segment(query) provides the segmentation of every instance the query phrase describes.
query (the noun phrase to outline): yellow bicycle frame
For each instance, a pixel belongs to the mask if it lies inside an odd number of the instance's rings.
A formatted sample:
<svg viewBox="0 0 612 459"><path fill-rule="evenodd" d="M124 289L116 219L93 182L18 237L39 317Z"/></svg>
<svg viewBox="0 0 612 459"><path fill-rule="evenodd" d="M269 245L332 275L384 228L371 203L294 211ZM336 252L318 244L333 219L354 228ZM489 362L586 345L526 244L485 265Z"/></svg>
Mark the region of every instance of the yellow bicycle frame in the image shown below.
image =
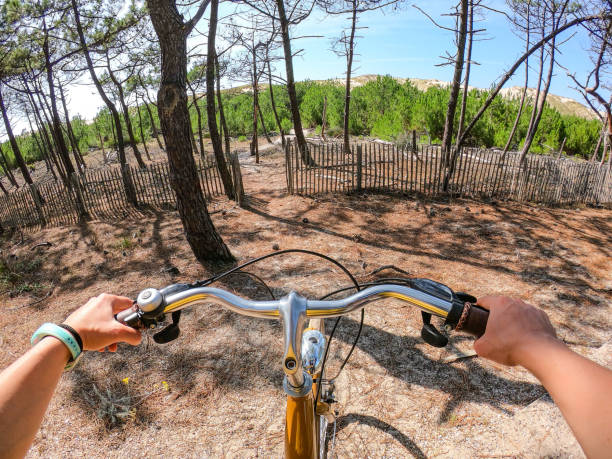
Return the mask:
<svg viewBox="0 0 612 459"><path fill-rule="evenodd" d="M320 459L320 416L324 413L320 413L320 404L317 399L317 414L315 415L313 407L317 391L318 383L313 382L311 392L302 397L287 396L285 432L285 459ZM324 334L324 323L323 319L311 319L307 329L315 329ZM317 373L312 376L314 380L319 381L321 374Z"/></svg>
<svg viewBox="0 0 612 459"><path fill-rule="evenodd" d="M317 439L318 435L318 427L315 423L315 417L313 407L314 394L310 391L306 396L300 397L287 396L285 438L285 458L290 459L306 459L318 458L319 454L319 447ZM313 383L313 391L316 390Z"/></svg>
<svg viewBox="0 0 612 459"><path fill-rule="evenodd" d="M285 333L283 365L285 376L283 386L287 395L285 445L285 458L320 459L322 438L323 416L327 422L333 422L334 416L328 403L316 399L316 411L314 407L318 387L321 383L320 370L315 370L321 353L318 348L315 361L303 373L300 350L302 334L305 322L309 318L309 329L317 330L324 335L323 319L340 316L361 308L378 299L394 297L419 307L426 313L448 319L449 314L453 313L456 321L449 324L457 327L459 319L463 320L465 308L463 302L447 287L421 278L421 288L392 284L373 285L342 300L309 300L293 291L279 300L265 301L246 300L224 290L210 287L190 287L181 283L169 286L161 291L149 288L140 292L135 307L117 314L117 321L136 327L157 323L159 315L177 311L195 302L212 301L241 314L269 319L280 318Z"/></svg>

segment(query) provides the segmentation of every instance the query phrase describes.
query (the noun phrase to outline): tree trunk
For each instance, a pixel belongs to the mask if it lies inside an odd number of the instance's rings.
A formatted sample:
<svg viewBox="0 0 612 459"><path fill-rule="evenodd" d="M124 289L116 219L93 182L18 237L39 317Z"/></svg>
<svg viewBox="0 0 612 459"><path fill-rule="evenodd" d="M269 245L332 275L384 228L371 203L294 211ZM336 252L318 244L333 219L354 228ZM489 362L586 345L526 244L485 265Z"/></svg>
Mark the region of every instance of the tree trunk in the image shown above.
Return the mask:
<svg viewBox="0 0 612 459"><path fill-rule="evenodd" d="M29 89L26 78L23 83L31 98L31 103L35 113L38 117L39 123L39 129L43 134L43 136L48 146L51 159L55 165L61 178L63 183L67 184L67 179L63 164L56 149L57 147L57 143L55 139L54 131L50 128L52 124L45 110L45 105L43 102L41 94L42 91L40 87L36 88L36 82L34 82L35 87L35 91L40 107L36 105L33 95L33 91ZM49 138L49 132L46 130L48 125L51 136ZM41 117L44 116L44 121Z"/></svg>
<svg viewBox="0 0 612 459"><path fill-rule="evenodd" d="M45 62L47 82L49 89L49 98L51 103L50 107L51 115L51 127L56 143L58 154L63 164L67 179L76 171L70 159L68 150L61 127L61 121L57 107L53 74L53 68L51 62L49 51L48 39L45 28L45 38L43 42L43 50L45 57ZM84 207L79 206L79 212L84 211Z"/></svg>
<svg viewBox="0 0 612 459"><path fill-rule="evenodd" d="M8 116L2 95L1 86L0 87L0 108L5 126L7 135L17 164L21 172L26 183L32 184L33 182L26 164L24 160L15 138L12 129L11 125L9 121Z"/></svg>
<svg viewBox="0 0 612 459"><path fill-rule="evenodd" d="M525 159L534 138L538 123L537 121L540 110L540 106L543 108L545 100L545 95L540 100L543 73L544 69L545 57L544 59L545 50L543 46L540 51L539 69L538 78L538 83L532 109L531 116L521 152L519 163L522 167L524 165ZM544 37L546 32L546 11L544 11L542 19L541 30L542 37ZM554 63L553 55L551 53L551 61L548 83L550 85L550 77L552 74L552 70ZM554 29L554 18L553 20L553 31Z"/></svg>
<svg viewBox="0 0 612 459"><path fill-rule="evenodd" d="M139 123L139 129L144 150L147 157L148 161L151 161L151 156L150 156L146 141L142 124L142 118L140 110L141 106L137 106L137 111Z"/></svg>
<svg viewBox="0 0 612 459"><path fill-rule="evenodd" d="M64 163L59 152L59 146L50 116L51 110L46 100L46 96L42 92L42 86L38 88L37 96L45 121L43 128L46 138L48 139L51 146L50 150L53 160L56 165L64 183L67 184L68 179L67 176Z"/></svg>
<svg viewBox="0 0 612 459"><path fill-rule="evenodd" d="M76 0L71 0L73 10L75 17L75 22L84 57L85 57L90 76L99 94L108 108L114 121L116 133L117 146L121 168L122 180L125 187L126 197L129 202L136 207L138 207L138 203L135 189L131 177L127 171L127 167L122 129L119 115L115 107L106 94L95 72L95 70L83 32L77 7Z"/></svg>
<svg viewBox="0 0 612 459"><path fill-rule="evenodd" d="M487 98L461 135L457 144L460 148L466 137L483 115L504 86L520 66L532 54L546 44L546 43L559 34L575 26L595 19L599 19L599 15L591 15L573 19L555 30L539 41L535 44L526 52L502 75L497 84L489 93ZM455 165L458 155L459 148L456 148L451 161L450 167L447 171L445 179L445 184L449 181L453 174L455 169Z"/></svg>
<svg viewBox="0 0 612 459"><path fill-rule="evenodd" d="M176 194L178 209L188 242L195 256L200 262L213 261L232 261L233 257L214 227L209 215L198 177L189 138L189 115L187 107L186 81L187 67L187 51L186 40L190 29L186 28L182 18L177 11L173 1L163 0L147 0L149 13L160 44L162 58L161 79L158 95L158 110L165 141L171 174L171 183Z"/></svg>
<svg viewBox="0 0 612 459"><path fill-rule="evenodd" d="M53 156L53 146L49 138L45 127L41 117L40 116L39 109L33 97L32 92L27 84L25 76L22 81L24 83L29 102L32 109L32 113L34 117L34 124L36 125L41 141L44 145L46 150L46 156L48 160L51 165L53 164L52 160Z"/></svg>
<svg viewBox="0 0 612 459"><path fill-rule="evenodd" d="M191 118L190 121L190 126L189 124L190 130L190 137L192 144L192 149L195 154L198 154L198 146L195 137L195 135L192 124L191 123Z"/></svg>
<svg viewBox="0 0 612 459"><path fill-rule="evenodd" d="M267 129L265 123L263 115L261 108L261 104L258 103L257 107L258 107L259 118L260 120L264 136L265 136L266 140L269 144L272 144L272 141L270 137Z"/></svg>
<svg viewBox="0 0 612 459"><path fill-rule="evenodd" d="M566 137L565 136L563 140L557 156L557 159L560 159L561 155L562 155L563 151L566 141Z"/></svg>
<svg viewBox="0 0 612 459"><path fill-rule="evenodd" d="M473 21L474 9L473 0L469 0L469 11L467 45L467 51L466 68L464 80L460 114L456 139L459 140L464 125L467 101L468 96L470 72L471 70L471 62L473 38Z"/></svg>
<svg viewBox="0 0 612 459"><path fill-rule="evenodd" d="M605 123L604 123L594 150L589 160L591 162L595 161L596 158L604 135L605 129Z"/></svg>
<svg viewBox="0 0 612 459"><path fill-rule="evenodd" d="M284 134L281 123L276 106L274 96L272 78L270 61L269 58L267 59L268 73L269 91L272 109L279 132L279 134L281 137L281 144L284 148L286 143Z"/></svg>
<svg viewBox="0 0 612 459"><path fill-rule="evenodd" d="M233 182L223 152L222 142L217 127L215 103L215 68L214 61L216 53L215 44L217 26L218 0L212 0L210 4L211 10L210 14L206 71L206 88L207 112L209 131L213 150L226 195L231 199L234 199Z"/></svg>
<svg viewBox="0 0 612 459"><path fill-rule="evenodd" d="M218 56L215 52L215 65L216 87L217 103L218 103L220 122L222 127L225 144L225 151L228 156L230 153L230 136L225 117L220 84L221 79L220 72L220 68L218 58Z"/></svg>
<svg viewBox="0 0 612 459"><path fill-rule="evenodd" d="M540 63L538 77L538 84L536 88L535 96L533 102L532 110L525 138L525 144L527 141L527 139L531 134L536 116L537 110L539 105L539 101L541 89L542 80L544 65L544 48L542 48L540 55ZM522 148L521 152L524 150Z"/></svg>
<svg viewBox="0 0 612 459"><path fill-rule="evenodd" d="M547 96L552 79L555 59L555 38L553 38L550 47L550 60L549 69L543 91L540 95L540 99L538 103L537 112L533 121L533 125L531 127L531 131L529 131L524 143L519 162L522 166L534 139L544 108Z"/></svg>
<svg viewBox="0 0 612 459"><path fill-rule="evenodd" d="M4 152L0 144L0 164L11 184L17 188L19 188L19 186L11 170L7 160Z"/></svg>
<svg viewBox="0 0 612 459"><path fill-rule="evenodd" d="M43 140L39 138L40 132L37 136L33 128L33 124L32 124L29 110L26 108L25 112L29 127L30 127L30 132L45 163L47 171L51 173L54 179L57 179L57 177L54 169L46 151L43 145Z"/></svg>
<svg viewBox="0 0 612 459"><path fill-rule="evenodd" d="M203 136L202 118L200 109L198 105L197 96L195 91L188 79L186 81L188 86L192 93L193 101L195 108L197 116L198 129L199 133L199 137L200 155L204 161L205 154Z"/></svg>
<svg viewBox="0 0 612 459"><path fill-rule="evenodd" d="M144 101L144 97L143 96L143 101L147 112L149 117L152 128L152 133L161 151L165 151L165 147L162 144L160 139L159 130L157 129L153 115L148 103Z"/></svg>
<svg viewBox="0 0 612 459"><path fill-rule="evenodd" d="M147 168L138 149L137 144L133 130L128 107L126 103L122 85L116 78L110 64L110 60L108 52L106 52L107 69L109 73L109 76L117 89L117 93L122 110L128 134L132 147L133 153L140 168ZM116 128L120 131L120 123Z"/></svg>
<svg viewBox="0 0 612 459"><path fill-rule="evenodd" d="M352 8L351 31L349 41L347 59L347 67L345 85L345 100L343 126L343 147L346 154L350 153L350 143L349 120L350 112L351 90L351 76L354 53L354 44L357 16L357 0L352 0Z"/></svg>
<svg viewBox="0 0 612 459"><path fill-rule="evenodd" d="M82 160L70 121L63 89L61 85L62 84L58 84L60 95L60 100L62 104L63 109L66 121L66 128L67 136L70 142L72 147L72 151L73 155L78 171L82 174L83 170L83 160Z"/></svg>
<svg viewBox="0 0 612 459"><path fill-rule="evenodd" d="M116 132L116 128L114 122L115 121L111 119L110 125L111 127L111 132L114 146L118 149L118 146L119 144Z"/></svg>
<svg viewBox="0 0 612 459"><path fill-rule="evenodd" d="M605 134L604 132L603 143L603 148L601 158L599 164L601 166L603 165L605 160L607 151L610 146L610 135L608 131L607 133L607 128Z"/></svg>
<svg viewBox="0 0 612 459"><path fill-rule="evenodd" d="M46 23L43 18L44 38L42 47L45 58L45 65L50 99L51 101L52 129L55 134L58 149L58 153L63 164L66 176L66 180L65 184L67 189L72 192L76 204L78 219L84 220L90 217L83 202L82 197L78 189L73 184L71 179L75 173L62 132L60 116L57 107L53 74L53 67L51 63Z"/></svg>
<svg viewBox="0 0 612 459"><path fill-rule="evenodd" d="M100 147L102 151L103 157L104 158L105 157L104 140L102 136L96 119L94 118L94 124L100 143Z"/></svg>
<svg viewBox="0 0 612 459"><path fill-rule="evenodd" d="M529 73L529 60L528 57L525 61L525 80L517 113L513 126L503 150L501 163L503 164L503 160L512 143L520 122L520 118L524 107L526 95L528 87ZM526 53L529 49L530 41L530 3L527 3L526 45Z"/></svg>
<svg viewBox="0 0 612 459"><path fill-rule="evenodd" d="M325 95L324 98L324 102L322 116L321 137L325 142L326 140L325 134L326 128L327 106L327 95Z"/></svg>
<svg viewBox="0 0 612 459"><path fill-rule="evenodd" d="M540 101L540 92L542 89L542 76L544 73L544 46L540 51L540 68L538 72L538 85L536 89L535 97L533 99L533 105L531 108L531 115L529 118L529 123L527 126L527 131L525 134L525 140L523 144L527 143L527 139L531 134L532 129L533 131L533 126ZM544 34L544 29L542 29L542 34ZM522 154L523 149L521 149Z"/></svg>
<svg viewBox="0 0 612 459"><path fill-rule="evenodd" d="M455 66L445 121L442 145L444 155L443 166L447 166L450 160L455 114L461 82L464 62L464 57L467 33L468 11L468 0L461 0L460 24L458 33L457 46L457 54L455 60Z"/></svg>
<svg viewBox="0 0 612 459"><path fill-rule="evenodd" d="M250 149L250 155L256 157L256 163L259 163L258 135L258 92L257 85L256 48L253 46L252 53L253 64L252 73L253 101L253 131L251 144Z"/></svg>
<svg viewBox="0 0 612 459"><path fill-rule="evenodd" d="M286 68L287 88L292 116L294 129L297 142L303 162L307 165L316 165L308 151L305 137L303 131L296 91L294 77L291 46L289 31L289 22L286 15L285 9L284 0L276 0L278 10L285 61Z"/></svg>

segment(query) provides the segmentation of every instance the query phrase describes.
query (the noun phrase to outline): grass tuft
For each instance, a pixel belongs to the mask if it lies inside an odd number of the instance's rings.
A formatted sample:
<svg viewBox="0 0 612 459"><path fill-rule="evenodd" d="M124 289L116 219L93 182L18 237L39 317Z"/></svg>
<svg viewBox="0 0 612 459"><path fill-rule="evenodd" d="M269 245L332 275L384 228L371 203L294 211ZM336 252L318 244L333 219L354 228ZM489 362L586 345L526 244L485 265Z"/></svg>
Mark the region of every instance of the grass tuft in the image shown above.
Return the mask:
<svg viewBox="0 0 612 459"><path fill-rule="evenodd" d="M32 259L25 259L21 260L15 257L0 257L0 286L8 291L9 295L14 296L28 292L35 292L43 288L44 285L36 281L35 278L42 264L42 259L37 257Z"/></svg>

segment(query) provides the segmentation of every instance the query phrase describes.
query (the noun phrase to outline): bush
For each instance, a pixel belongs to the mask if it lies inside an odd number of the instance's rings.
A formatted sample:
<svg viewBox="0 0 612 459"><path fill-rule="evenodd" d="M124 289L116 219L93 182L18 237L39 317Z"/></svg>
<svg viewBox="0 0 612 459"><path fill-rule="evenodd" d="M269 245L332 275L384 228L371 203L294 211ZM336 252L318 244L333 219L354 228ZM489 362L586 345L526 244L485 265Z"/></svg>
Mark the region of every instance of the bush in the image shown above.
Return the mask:
<svg viewBox="0 0 612 459"><path fill-rule="evenodd" d="M350 134L354 136L375 136L387 140L396 139L407 131L428 132L434 142L442 138L450 89L433 86L422 92L408 81L402 84L390 76L379 77L352 89L349 123ZM589 157L598 139L600 127L598 120L587 120L574 116L562 115L556 110L546 105L532 147L533 152L557 151L566 137L565 150L568 154ZM324 101L327 96L327 135L342 136L344 107L344 85L332 81L320 82L307 81L295 84L304 126L321 129ZM518 110L519 100L498 97L470 132L465 144L486 147L504 147L506 143ZM226 121L230 135L244 141L253 134L253 94L248 91L224 91L222 97ZM108 109L104 108L96 116L92 124L78 117L72 118L71 124L81 151L86 152L91 146L99 146L101 136L105 147L115 148L114 124ZM156 106L131 107L130 114L138 142L150 140L153 131L149 111L157 127L159 122ZM293 126L288 96L285 85L274 85L272 88L280 124L284 132L289 132ZM15 138L27 164L42 160L41 139L25 134ZM272 109L269 86L262 84L259 101L267 131L278 131L278 125ZM465 123L472 119L490 92L474 89L467 94ZM511 149L519 149L526 133L532 109L531 105L525 105L516 133L510 145ZM1 145L11 169L17 167L10 143L6 141ZM208 125L204 99L197 101L201 110L203 127ZM190 114L193 130L197 133L197 119L195 107L191 105ZM455 119L455 133L458 129L460 104ZM263 126L258 119L258 133L263 135ZM145 140L140 134L140 119ZM128 137L123 123L124 139ZM204 138L210 135L204 131Z"/></svg>

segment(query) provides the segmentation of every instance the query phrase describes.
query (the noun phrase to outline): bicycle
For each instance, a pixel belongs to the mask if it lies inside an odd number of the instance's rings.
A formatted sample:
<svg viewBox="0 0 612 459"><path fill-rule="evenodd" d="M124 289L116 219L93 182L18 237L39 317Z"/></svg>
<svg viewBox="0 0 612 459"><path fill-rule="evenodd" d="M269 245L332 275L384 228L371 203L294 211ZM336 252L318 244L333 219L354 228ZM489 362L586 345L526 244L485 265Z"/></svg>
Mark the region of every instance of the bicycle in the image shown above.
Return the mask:
<svg viewBox="0 0 612 459"><path fill-rule="evenodd" d="M465 293L455 292L445 285L428 279L410 278L386 278L360 285L351 273L336 260L312 251L297 249L290 249L266 255L208 279L190 284L174 284L161 289L148 288L140 292L133 307L118 314L116 319L135 328L154 328L165 320L166 315L171 314L172 323L153 336L156 343L166 343L179 337L180 311L189 306L203 302L219 304L239 314L266 319L280 319L283 326L284 339L282 365L284 374L283 388L287 396L285 431L285 457L289 459L300 458L316 459L326 457L328 444L327 433L329 424L335 425L335 414L332 408L334 401L334 378L326 380L324 373L329 347L341 316L361 309L361 323L355 340L339 371L344 368L356 345L363 325L363 307L375 301L388 298L399 299L421 309L423 321L421 336L429 344L436 347L444 347L449 339L431 324L431 316L443 318L445 331L464 331L480 337L485 331L489 311L475 305L477 298ZM270 257L289 253L302 253L321 257L333 263L344 271L354 284L332 292L317 300L309 300L293 291L277 300L266 285L273 300L258 301L245 299L222 289L208 286L212 283L238 271L252 276L263 283L258 276L240 270L245 267ZM338 317L327 339L325 335L324 319ZM331 296L353 289L357 292L341 300L326 300Z"/></svg>

